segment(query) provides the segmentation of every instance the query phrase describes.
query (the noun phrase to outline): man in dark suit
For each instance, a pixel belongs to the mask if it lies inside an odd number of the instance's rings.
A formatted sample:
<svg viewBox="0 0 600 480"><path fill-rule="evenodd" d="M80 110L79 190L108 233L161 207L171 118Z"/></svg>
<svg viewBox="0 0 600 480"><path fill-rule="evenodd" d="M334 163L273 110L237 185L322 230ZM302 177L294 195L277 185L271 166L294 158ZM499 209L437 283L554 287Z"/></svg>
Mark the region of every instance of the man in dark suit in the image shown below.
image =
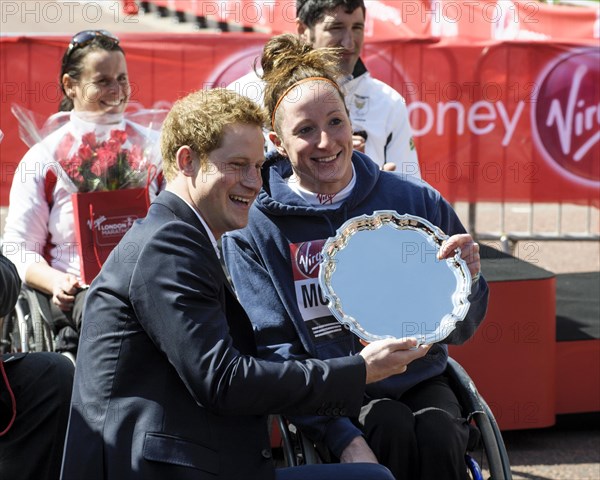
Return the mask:
<svg viewBox="0 0 600 480"><path fill-rule="evenodd" d="M196 92L176 103L163 125L162 150L167 189L153 202L145 219L136 223L114 250L87 295L62 472L63 480L96 479L273 479L310 478L321 479L392 479L387 469L375 464L321 465L275 470L271 457L266 415L270 413L309 413L333 416L358 414L366 384L406 370L407 363L426 354L427 347L413 349L414 340L389 340L372 343L357 356L330 360L276 363L257 359L251 324L230 288L218 259L217 240L224 232L246 226L249 207L261 188L260 168L263 162L263 110L251 101L230 91L218 89Z"/></svg>

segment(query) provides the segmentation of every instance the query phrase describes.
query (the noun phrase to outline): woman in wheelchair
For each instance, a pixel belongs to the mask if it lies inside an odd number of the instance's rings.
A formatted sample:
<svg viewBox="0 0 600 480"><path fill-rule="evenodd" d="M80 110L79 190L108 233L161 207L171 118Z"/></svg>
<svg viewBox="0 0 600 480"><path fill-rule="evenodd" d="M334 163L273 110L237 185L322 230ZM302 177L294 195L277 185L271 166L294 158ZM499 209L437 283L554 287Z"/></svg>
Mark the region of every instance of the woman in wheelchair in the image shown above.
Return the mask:
<svg viewBox="0 0 600 480"><path fill-rule="evenodd" d="M459 246L473 278L468 316L444 342L461 343L469 338L483 319L487 308L488 286L480 274L479 247L467 233L450 205L424 182L379 170L373 161L352 149L352 128L338 82L337 51L310 48L291 35L281 35L270 40L263 50L262 65L266 84L265 103L272 121L270 139L278 149L263 166L263 188L251 209L247 228L226 234L223 239L224 257L238 295L254 326L260 355L277 361L310 357L328 358L355 354L362 348L357 337L342 327L330 313L324 301L318 301L318 254L323 243L349 218L379 210L394 210L423 217L451 236L441 254L448 256ZM360 417L349 419L342 412L334 420L315 416L294 417L289 419L312 440L323 444L341 462L378 462L387 466L398 479L467 479L464 457L469 435L468 422L462 418L459 402L445 374L448 358L446 345L435 343L425 357L412 363L406 372L368 387Z"/></svg>
<svg viewBox="0 0 600 480"><path fill-rule="evenodd" d="M81 280L80 257L76 247L76 237L71 196L77 189L58 161L65 137L72 137L71 144L77 146L86 133L99 132L101 128L126 129L123 115L131 93L125 56L117 37L104 30L87 30L74 35L63 56L60 77L60 84L64 95L59 111L71 112L66 123L33 146L22 159L15 173L10 194L9 209L5 227L3 249L5 255L16 265L25 286L34 290L45 318L57 335L55 349L75 353L86 287ZM157 193L157 181L150 185L151 200Z"/></svg>

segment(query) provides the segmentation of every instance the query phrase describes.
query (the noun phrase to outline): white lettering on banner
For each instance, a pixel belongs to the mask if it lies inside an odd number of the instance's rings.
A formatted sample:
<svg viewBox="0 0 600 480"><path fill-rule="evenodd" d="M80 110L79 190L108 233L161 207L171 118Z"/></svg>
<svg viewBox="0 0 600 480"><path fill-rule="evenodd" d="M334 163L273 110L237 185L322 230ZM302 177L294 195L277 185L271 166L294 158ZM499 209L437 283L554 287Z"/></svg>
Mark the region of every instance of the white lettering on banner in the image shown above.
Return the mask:
<svg viewBox="0 0 600 480"><path fill-rule="evenodd" d="M514 133L518 121L521 116L523 110L525 106L525 102L521 101L517 104L517 107L513 116L511 120L504 105L501 101L497 103L497 108L500 115L502 121L505 127L505 134L502 141L502 146L506 147L510 142Z"/></svg>
<svg viewBox="0 0 600 480"><path fill-rule="evenodd" d="M299 280L295 282L295 291L299 310L304 321L311 320L316 318L330 316L331 314L328 307L328 301L324 296L316 278L312 278L304 280Z"/></svg>
<svg viewBox="0 0 600 480"><path fill-rule="evenodd" d="M103 215L94 220L92 226L92 221L90 220L87 221L88 228L91 230L98 229L106 220L106 216Z"/></svg>
<svg viewBox="0 0 600 480"><path fill-rule="evenodd" d="M549 126L556 126L562 151L565 154L571 154L571 143L573 136L578 137L593 130L596 132L573 154L573 161L579 161L600 139L600 131L597 129L600 124L600 105L594 105L584 108L586 104L584 99L579 99L579 91L583 77L588 73L587 67L581 64L575 72L572 82L565 113L563 112L561 102L557 99L553 99L550 108L546 125ZM581 108L580 112L575 112L576 107Z"/></svg>
<svg viewBox="0 0 600 480"><path fill-rule="evenodd" d="M572 181L597 188L600 186L600 91L598 87L600 80L600 51L596 48L583 48L571 50L550 62L539 76L537 83L540 87L536 90L531 112L531 129L534 142L538 150L549 166L562 176Z"/></svg>
<svg viewBox="0 0 600 480"><path fill-rule="evenodd" d="M435 111L430 104L420 101L414 101L407 105L414 136L418 137L430 134L435 124L435 133L439 136L444 135L446 114L453 109L456 113L456 132L459 136L465 133L465 123L471 133L477 135L486 135L496 130L496 122L499 116L505 132L502 141L502 146L508 146L523 112L525 101L519 101L511 118L503 101L493 102L482 100L476 102L465 112L465 105L457 101L445 102L438 102ZM426 117L422 126L417 125L415 118L420 113Z"/></svg>

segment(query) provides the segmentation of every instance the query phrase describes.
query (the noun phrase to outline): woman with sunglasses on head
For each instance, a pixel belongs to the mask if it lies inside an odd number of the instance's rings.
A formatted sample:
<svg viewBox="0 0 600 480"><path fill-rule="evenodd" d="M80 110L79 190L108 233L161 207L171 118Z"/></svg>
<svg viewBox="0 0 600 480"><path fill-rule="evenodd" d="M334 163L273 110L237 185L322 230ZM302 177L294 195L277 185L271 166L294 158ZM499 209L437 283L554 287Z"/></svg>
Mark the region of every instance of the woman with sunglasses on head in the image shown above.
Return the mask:
<svg viewBox="0 0 600 480"><path fill-rule="evenodd" d="M73 209L71 194L77 192L77 188L62 168L58 165L60 152L68 136L72 153L88 132L93 132L98 140L116 130L136 133L142 139L150 133L125 120L124 114L131 92L125 55L117 37L104 30L86 30L74 35L64 54L59 79L64 96L59 109L70 114L67 123L32 147L21 161L13 179L4 236L4 253L16 265L24 284L34 289L40 298L42 309L48 306L47 316L51 316L57 339L56 349L75 354L86 286L81 280L80 257L77 251ZM149 185L150 200L158 193L159 183L156 179ZM151 153L153 163L159 166L159 156Z"/></svg>
<svg viewBox="0 0 600 480"><path fill-rule="evenodd" d="M321 245L348 219L379 210L393 210L423 217L450 235L440 253L443 258L451 257L459 246L474 280L471 289L469 314L446 339L446 343L462 343L471 336L485 316L489 288L480 274L479 247L466 232L449 204L425 182L382 171L365 155L353 150L351 122L338 84L334 49L311 49L292 35L281 35L270 40L264 47L262 61L265 85L265 104L271 119L270 139L278 149L263 166L263 187L250 211L248 227L223 236L224 257L239 298L254 325L259 355L276 361L314 357L322 359L357 354L362 348L357 337L339 324L324 305L306 298L306 288L318 290L317 275L308 275L294 252L318 253ZM363 407L358 418L339 417L334 419L306 416L292 419L312 440L324 443L334 457L343 462L378 462L387 466L398 479L463 479L467 475L464 460L469 430L466 420L462 419L458 401L444 374L448 353L446 345L433 344L426 356L413 362L405 373L367 387Z"/></svg>

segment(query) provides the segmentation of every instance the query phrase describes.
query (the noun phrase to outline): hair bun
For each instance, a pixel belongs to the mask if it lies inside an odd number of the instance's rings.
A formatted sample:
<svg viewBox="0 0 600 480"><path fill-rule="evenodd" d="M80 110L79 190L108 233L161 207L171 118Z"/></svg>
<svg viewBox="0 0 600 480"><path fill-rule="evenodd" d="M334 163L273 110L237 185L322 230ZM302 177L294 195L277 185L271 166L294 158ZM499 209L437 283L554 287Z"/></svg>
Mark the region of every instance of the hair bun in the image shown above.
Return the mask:
<svg viewBox="0 0 600 480"><path fill-rule="evenodd" d="M339 75L338 68L338 49L330 48L323 48L315 49L296 35L287 33L272 38L264 47L261 60L264 81L269 82L270 77L275 76L279 78L289 75L299 70L310 69L322 71L335 77Z"/></svg>
<svg viewBox="0 0 600 480"><path fill-rule="evenodd" d="M306 78L313 77L323 77L335 84L341 73L339 69L339 49L329 48L321 48L315 49L296 35L287 33L273 37L264 46L261 61L263 72L262 78L265 83L265 92L264 103L272 119L282 94L292 85Z"/></svg>
<svg viewBox="0 0 600 480"><path fill-rule="evenodd" d="M300 38L292 34L283 34L275 37L264 46L261 62L263 71L266 76L270 75L274 69L286 68L286 63L289 67L295 65L303 58L301 57L313 49L309 45L300 40Z"/></svg>

